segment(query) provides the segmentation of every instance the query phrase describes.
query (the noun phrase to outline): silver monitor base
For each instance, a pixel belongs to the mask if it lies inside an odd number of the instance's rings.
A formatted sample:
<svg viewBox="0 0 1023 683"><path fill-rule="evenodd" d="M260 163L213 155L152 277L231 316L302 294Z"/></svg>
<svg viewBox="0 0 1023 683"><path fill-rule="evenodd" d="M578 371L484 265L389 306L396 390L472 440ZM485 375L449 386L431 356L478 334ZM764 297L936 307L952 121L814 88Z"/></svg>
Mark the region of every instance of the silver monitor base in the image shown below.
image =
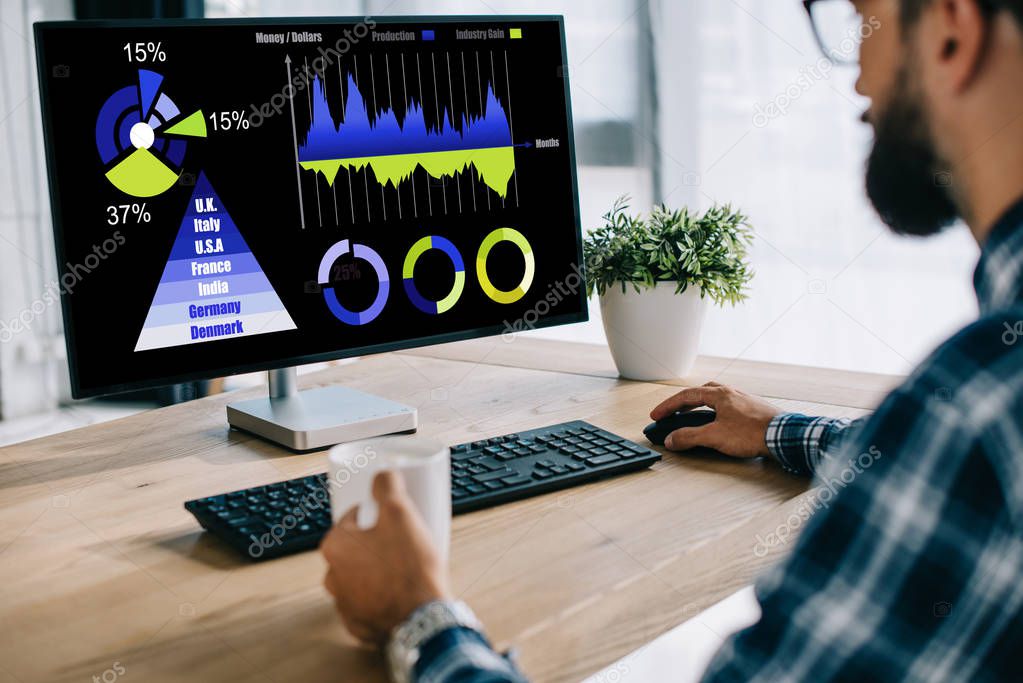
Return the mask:
<svg viewBox="0 0 1023 683"><path fill-rule="evenodd" d="M388 434L415 431L418 425L417 409L342 386L331 386L297 392L294 367L284 370L270 371L270 397L234 402L227 406L228 423L233 427L256 435L294 450L303 451L325 448L336 444Z"/></svg>

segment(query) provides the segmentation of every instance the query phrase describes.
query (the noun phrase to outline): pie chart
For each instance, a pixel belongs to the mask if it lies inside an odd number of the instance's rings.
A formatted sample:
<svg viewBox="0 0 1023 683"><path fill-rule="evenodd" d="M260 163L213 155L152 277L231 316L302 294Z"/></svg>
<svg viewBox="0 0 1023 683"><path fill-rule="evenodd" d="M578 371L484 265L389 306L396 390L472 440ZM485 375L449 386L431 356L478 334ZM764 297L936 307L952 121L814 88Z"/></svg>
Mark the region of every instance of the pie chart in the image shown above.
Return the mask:
<svg viewBox="0 0 1023 683"><path fill-rule="evenodd" d="M139 69L137 82L117 90L102 105L97 118L95 136L98 153L106 168L105 176L113 185L126 194L137 197L152 197L166 191L176 183L180 174L189 138L206 138L206 121L200 109L185 116L163 88L164 76L151 70Z"/></svg>

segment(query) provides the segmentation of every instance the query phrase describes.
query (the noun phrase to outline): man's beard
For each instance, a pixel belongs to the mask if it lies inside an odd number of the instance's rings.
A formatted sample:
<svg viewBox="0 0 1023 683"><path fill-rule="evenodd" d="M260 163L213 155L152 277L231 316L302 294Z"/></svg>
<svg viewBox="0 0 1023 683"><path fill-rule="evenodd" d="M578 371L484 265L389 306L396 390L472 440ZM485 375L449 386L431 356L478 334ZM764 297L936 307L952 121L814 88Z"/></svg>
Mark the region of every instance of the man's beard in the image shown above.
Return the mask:
<svg viewBox="0 0 1023 683"><path fill-rule="evenodd" d="M921 99L911 84L907 68L903 68L897 80L895 94L876 125L875 142L867 163L866 186L868 196L881 218L897 235L932 236L955 222L960 215L951 190L953 179L948 166L935 151Z"/></svg>

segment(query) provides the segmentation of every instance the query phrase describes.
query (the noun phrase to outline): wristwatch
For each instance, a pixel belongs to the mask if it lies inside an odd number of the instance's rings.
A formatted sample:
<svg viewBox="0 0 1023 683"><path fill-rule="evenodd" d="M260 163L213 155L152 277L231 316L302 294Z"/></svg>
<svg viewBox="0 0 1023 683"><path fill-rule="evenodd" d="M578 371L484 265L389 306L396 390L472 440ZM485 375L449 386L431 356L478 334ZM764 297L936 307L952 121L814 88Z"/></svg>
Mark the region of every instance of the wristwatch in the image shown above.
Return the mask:
<svg viewBox="0 0 1023 683"><path fill-rule="evenodd" d="M413 669L419 660L421 647L434 636L450 628L463 627L482 633L482 625L469 606L460 601L437 600L425 604L418 608L401 624L394 629L386 649L387 658L392 677L395 683L409 683Z"/></svg>

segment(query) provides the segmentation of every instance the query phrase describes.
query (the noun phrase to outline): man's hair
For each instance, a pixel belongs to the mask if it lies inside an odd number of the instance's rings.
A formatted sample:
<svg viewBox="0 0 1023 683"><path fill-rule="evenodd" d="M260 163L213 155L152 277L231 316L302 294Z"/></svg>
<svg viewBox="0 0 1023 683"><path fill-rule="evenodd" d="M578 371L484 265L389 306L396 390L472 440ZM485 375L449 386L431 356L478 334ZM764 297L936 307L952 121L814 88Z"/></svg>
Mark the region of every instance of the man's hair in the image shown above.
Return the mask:
<svg viewBox="0 0 1023 683"><path fill-rule="evenodd" d="M1019 24L1023 27L1023 0L976 0L984 13L990 15L1003 10L1011 12ZM904 27L913 26L925 7L931 4L932 0L902 0L901 20Z"/></svg>

